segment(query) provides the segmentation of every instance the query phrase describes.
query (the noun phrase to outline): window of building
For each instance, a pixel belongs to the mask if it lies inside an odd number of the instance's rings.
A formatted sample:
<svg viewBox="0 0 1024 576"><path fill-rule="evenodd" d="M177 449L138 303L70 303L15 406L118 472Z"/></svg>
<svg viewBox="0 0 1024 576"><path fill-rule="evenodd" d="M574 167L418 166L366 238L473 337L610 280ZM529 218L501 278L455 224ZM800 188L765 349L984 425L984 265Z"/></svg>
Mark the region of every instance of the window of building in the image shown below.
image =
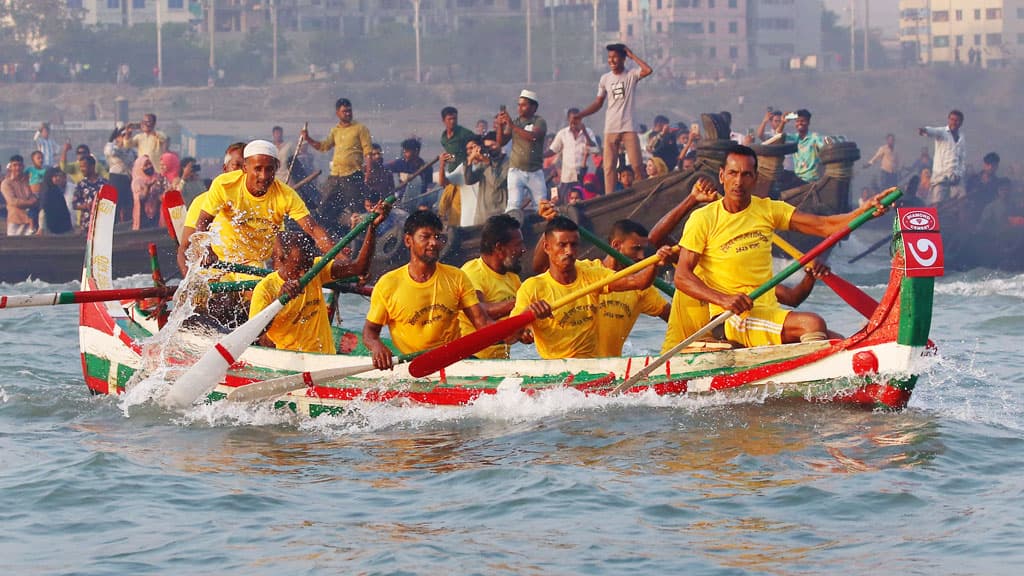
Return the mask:
<svg viewBox="0 0 1024 576"><path fill-rule="evenodd" d="M733 9L737 8L737 0L728 0L728 7Z"/></svg>
<svg viewBox="0 0 1024 576"><path fill-rule="evenodd" d="M1002 37L1000 33L991 33L986 35L986 45L991 46L1000 46L1002 43Z"/></svg>
<svg viewBox="0 0 1024 576"><path fill-rule="evenodd" d="M708 0L708 8L715 8L715 0Z"/></svg>
<svg viewBox="0 0 1024 576"><path fill-rule="evenodd" d="M180 10L184 8L184 0L167 0L168 9L173 10Z"/></svg>
<svg viewBox="0 0 1024 576"><path fill-rule="evenodd" d="M981 9L975 9L974 12L974 19L976 20L980 20L981 18Z"/></svg>
<svg viewBox="0 0 1024 576"><path fill-rule="evenodd" d="M715 34L716 32L716 25L715 21L709 21L708 24L708 33L711 34Z"/></svg>
<svg viewBox="0 0 1024 576"><path fill-rule="evenodd" d="M959 9L955 11L955 20L958 21L962 21L963 19L963 10Z"/></svg>
<svg viewBox="0 0 1024 576"><path fill-rule="evenodd" d="M717 57L717 51L716 47L713 46L709 48L709 54L708 54L710 59L716 59Z"/></svg>
<svg viewBox="0 0 1024 576"><path fill-rule="evenodd" d="M107 8L110 9L119 9L120 7L120 0L107 0Z"/></svg>
<svg viewBox="0 0 1024 576"><path fill-rule="evenodd" d="M659 10L663 8L663 1L661 0L657 0L656 7Z"/></svg>
<svg viewBox="0 0 1024 576"><path fill-rule="evenodd" d="M933 45L938 48L949 47L949 36L943 35L941 36L935 36L933 39Z"/></svg>
<svg viewBox="0 0 1024 576"><path fill-rule="evenodd" d="M956 46L961 48L964 44L963 39L964 39L963 35L957 35L956 38Z"/></svg>
<svg viewBox="0 0 1024 576"><path fill-rule="evenodd" d="M656 32L659 33L663 32L663 25L661 21L658 21L656 24Z"/></svg>
<svg viewBox="0 0 1024 576"><path fill-rule="evenodd" d="M145 7L145 0L132 0L132 8L135 9L144 9Z"/></svg>
<svg viewBox="0 0 1024 576"><path fill-rule="evenodd" d="M737 22L731 21L733 22L729 22L729 26L728 26L730 34L734 34L738 33L738 26Z"/></svg>
<svg viewBox="0 0 1024 576"><path fill-rule="evenodd" d="M932 22L949 22L949 10L943 10L941 11L933 11L932 16Z"/></svg>
<svg viewBox="0 0 1024 576"><path fill-rule="evenodd" d="M632 37L633 35L633 26L632 24L628 24L627 27L627 35L628 37Z"/></svg>
<svg viewBox="0 0 1024 576"><path fill-rule="evenodd" d="M626 10L627 12L631 12L633 11L633 7L632 0L627 0L627 5Z"/></svg>
<svg viewBox="0 0 1024 576"><path fill-rule="evenodd" d="M995 20L1002 19L1002 12L1001 8L987 8L985 15L987 20Z"/></svg>
<svg viewBox="0 0 1024 576"><path fill-rule="evenodd" d="M1018 33L1017 40L1018 44L1024 44L1024 33Z"/></svg>
<svg viewBox="0 0 1024 576"><path fill-rule="evenodd" d="M83 9L83 0L68 0L67 5L69 9Z"/></svg>
<svg viewBox="0 0 1024 576"><path fill-rule="evenodd" d="M1018 7L1017 10L1017 15L1018 19L1024 19L1024 7Z"/></svg>
<svg viewBox="0 0 1024 576"><path fill-rule="evenodd" d="M674 22L672 25L672 29L674 33L683 34L704 34L704 26L702 22Z"/></svg>
<svg viewBox="0 0 1024 576"><path fill-rule="evenodd" d="M981 35L979 34L975 34L974 37L974 45L976 46L980 46L981 44Z"/></svg>
<svg viewBox="0 0 1024 576"><path fill-rule="evenodd" d="M729 49L729 56L731 60L736 60L738 57L738 48L735 46L731 46Z"/></svg>

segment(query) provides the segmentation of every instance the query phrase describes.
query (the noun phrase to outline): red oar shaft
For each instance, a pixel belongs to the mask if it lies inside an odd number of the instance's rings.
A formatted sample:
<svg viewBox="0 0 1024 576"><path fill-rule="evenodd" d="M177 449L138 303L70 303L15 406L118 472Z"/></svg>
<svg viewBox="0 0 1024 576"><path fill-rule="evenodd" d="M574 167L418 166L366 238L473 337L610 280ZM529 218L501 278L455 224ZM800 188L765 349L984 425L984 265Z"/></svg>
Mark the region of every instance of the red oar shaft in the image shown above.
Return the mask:
<svg viewBox="0 0 1024 576"><path fill-rule="evenodd" d="M120 300L125 299L136 299L158 297L162 298L172 296L176 287L161 286L142 288L59 292L55 293L0 296L0 308L8 308L57 305Z"/></svg>

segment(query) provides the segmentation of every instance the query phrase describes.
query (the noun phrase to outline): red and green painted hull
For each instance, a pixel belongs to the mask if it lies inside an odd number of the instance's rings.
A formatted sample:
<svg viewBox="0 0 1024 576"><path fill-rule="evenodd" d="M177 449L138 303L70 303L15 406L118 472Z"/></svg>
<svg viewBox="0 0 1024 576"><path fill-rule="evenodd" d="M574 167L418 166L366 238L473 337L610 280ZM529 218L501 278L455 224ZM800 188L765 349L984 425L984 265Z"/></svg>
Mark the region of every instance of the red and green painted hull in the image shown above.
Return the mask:
<svg viewBox="0 0 1024 576"><path fill-rule="evenodd" d="M925 357L933 354L929 341L935 268L926 276L906 260L905 227L898 225L894 234L894 256L888 289L864 329L843 340L743 349L700 349L679 355L628 393L652 392L662 395L740 394L749 397L800 397L808 400L850 403L871 408L902 409L909 400ZM371 371L319 385L296 389L276 399L276 404L311 416L348 410L352 402L402 402L440 406L461 406L508 388L531 394L558 387L572 388L588 395L606 395L651 359L646 357L548 360L465 360L427 378L410 377L405 363L391 372ZM153 323L141 320L121 303L81 303L80 337L83 369L87 386L95 393L112 394L123 392L142 365L142 340L151 336ZM368 364L367 356L307 354L253 347L240 357L209 398L217 400L236 387L292 374ZM86 257L81 290L111 289L110 268L112 218L104 218L116 199L100 193ZM925 233L938 242L937 225ZM914 232L913 242L921 242L920 232Z"/></svg>

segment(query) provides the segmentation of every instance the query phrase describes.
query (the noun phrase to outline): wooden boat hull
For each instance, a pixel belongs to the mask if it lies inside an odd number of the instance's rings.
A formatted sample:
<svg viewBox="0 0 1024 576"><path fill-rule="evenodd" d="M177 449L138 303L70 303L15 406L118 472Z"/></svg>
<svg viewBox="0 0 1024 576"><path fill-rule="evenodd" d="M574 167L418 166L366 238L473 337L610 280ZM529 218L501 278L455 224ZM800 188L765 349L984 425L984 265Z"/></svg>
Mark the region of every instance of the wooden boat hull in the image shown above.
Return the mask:
<svg viewBox="0 0 1024 576"><path fill-rule="evenodd" d="M941 273L941 261L922 277L919 264L909 264L904 255L904 240L916 242L913 254L919 254L923 235L941 250L936 218L934 228L921 233L898 226L893 240L896 248L888 290L865 328L845 340L732 350L698 350L679 355L665 365L665 369L628 392L673 395L731 394L757 398L798 396L813 401L845 402L873 408L902 409L908 402L925 358L935 352L928 342L935 274ZM650 360L644 357L548 360L469 360L456 363L441 373L427 378L412 378L403 364L391 372L373 371L292 391L276 400L278 404L309 416L349 410L353 402L402 402L439 406L463 406L483 396L504 392L534 394L555 388L572 389L587 395L608 395L615 386ZM120 303L81 304L80 341L85 384L95 393L112 394L123 392L142 367L143 341L153 333ZM252 347L241 356L209 398L216 401L236 387L296 373L368 364L367 356L308 354ZM100 195L82 277L82 290L111 288L111 269L113 199Z"/></svg>

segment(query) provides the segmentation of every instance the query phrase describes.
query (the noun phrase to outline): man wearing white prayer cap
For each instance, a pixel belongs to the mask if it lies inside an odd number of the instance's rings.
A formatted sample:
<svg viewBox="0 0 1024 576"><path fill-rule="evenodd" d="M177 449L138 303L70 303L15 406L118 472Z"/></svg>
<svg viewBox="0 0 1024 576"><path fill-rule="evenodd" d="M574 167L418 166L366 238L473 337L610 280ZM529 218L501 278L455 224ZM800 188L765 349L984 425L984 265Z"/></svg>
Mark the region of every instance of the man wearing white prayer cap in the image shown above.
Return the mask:
<svg viewBox="0 0 1024 576"><path fill-rule="evenodd" d="M333 242L325 230L314 221L301 197L290 187L274 177L280 164L274 144L265 140L255 140L248 143L243 150L244 161L241 170L221 174L213 180L195 227L196 231L206 231L216 216L222 216L228 225L220 226L219 233L224 261L261 267L271 256L274 239L283 225L285 217L292 219L315 240L319 249L326 252L333 246ZM217 260L217 255L211 251L207 255L207 263ZM182 245L181 252L185 251L188 246Z"/></svg>
<svg viewBox="0 0 1024 576"><path fill-rule="evenodd" d="M541 201L547 200L549 196L543 172L543 156L545 139L547 128L545 120L536 113L539 103L537 93L524 88L520 94L518 101L518 117L513 121L504 109L497 116L495 122L499 149L510 136L512 144L508 174L508 199L505 213L514 212L522 219L519 213L524 210L537 211Z"/></svg>

